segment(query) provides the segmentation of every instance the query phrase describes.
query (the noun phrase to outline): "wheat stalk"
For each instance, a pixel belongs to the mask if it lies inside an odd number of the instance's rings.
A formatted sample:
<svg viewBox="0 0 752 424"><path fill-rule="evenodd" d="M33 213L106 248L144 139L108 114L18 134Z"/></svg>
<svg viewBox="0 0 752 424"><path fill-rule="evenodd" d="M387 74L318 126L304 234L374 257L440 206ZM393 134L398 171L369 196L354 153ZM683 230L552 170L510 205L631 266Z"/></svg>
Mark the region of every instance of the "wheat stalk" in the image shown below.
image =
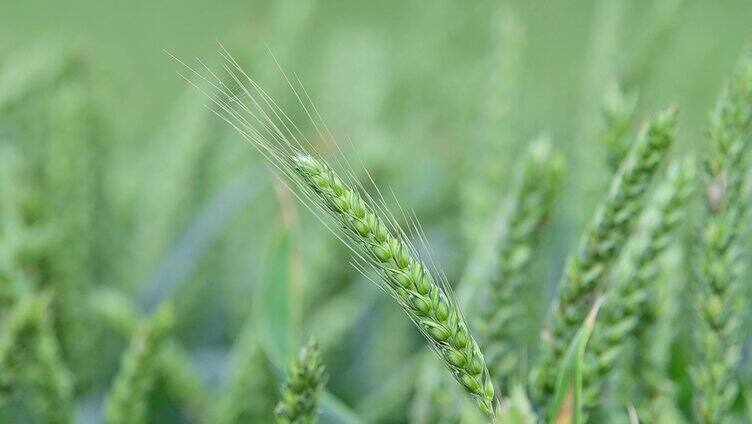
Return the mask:
<svg viewBox="0 0 752 424"><path fill-rule="evenodd" d="M274 411L277 424L311 424L316 422L318 400L326 382L325 369L315 339L311 338L307 344L301 350L297 358L291 363L287 380L282 388L281 399Z"/></svg>
<svg viewBox="0 0 752 424"><path fill-rule="evenodd" d="M612 182L608 195L598 208L594 220L582 239L575 253L569 258L559 286L550 327L543 341L543 359L534 377L539 399L548 399L553 392L557 366L564 354L568 344L587 315L595 299L604 286L607 272L626 242L632 226L643 206L645 194L650 186L652 178L659 168L674 137L676 124L676 110L671 108L660 113L643 129Z"/></svg>
<svg viewBox="0 0 752 424"><path fill-rule="evenodd" d="M717 104L711 120L709 135L710 148L705 161L706 209L702 223L699 242L696 303L698 320L695 335L699 357L692 371L699 420L704 423L713 423L722 418L729 409L738 389L734 369L739 359L741 343L739 329L742 319L741 305L738 297L741 293L741 252L743 248L740 238L748 202L745 196L748 146L752 121L752 55L748 54L742 57L735 73Z"/></svg>

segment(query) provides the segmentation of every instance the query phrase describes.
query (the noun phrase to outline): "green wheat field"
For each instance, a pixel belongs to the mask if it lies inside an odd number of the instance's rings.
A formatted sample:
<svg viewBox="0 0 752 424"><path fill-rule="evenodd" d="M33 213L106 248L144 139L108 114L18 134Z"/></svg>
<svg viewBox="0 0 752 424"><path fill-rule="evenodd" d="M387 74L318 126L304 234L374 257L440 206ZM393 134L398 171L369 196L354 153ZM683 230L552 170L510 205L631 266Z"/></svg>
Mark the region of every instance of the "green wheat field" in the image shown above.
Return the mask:
<svg viewBox="0 0 752 424"><path fill-rule="evenodd" d="M61 2L0 0L0 423L144 424L148 423L415 424L751 423L752 415L752 244L749 206L752 196L752 5L749 0L395 1L272 0L92 1Z"/></svg>

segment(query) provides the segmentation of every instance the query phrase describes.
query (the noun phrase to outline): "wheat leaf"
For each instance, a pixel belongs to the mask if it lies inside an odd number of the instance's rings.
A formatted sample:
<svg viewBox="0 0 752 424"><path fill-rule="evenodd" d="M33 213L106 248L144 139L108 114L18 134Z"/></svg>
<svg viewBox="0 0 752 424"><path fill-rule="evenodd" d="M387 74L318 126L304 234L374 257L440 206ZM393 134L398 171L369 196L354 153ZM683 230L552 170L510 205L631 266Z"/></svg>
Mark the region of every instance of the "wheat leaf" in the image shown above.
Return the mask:
<svg viewBox="0 0 752 424"><path fill-rule="evenodd" d="M582 402L583 398L583 372L586 347L592 333L596 317L604 298L599 298L592 308L585 321L570 344L562 361L557 379L555 394L550 411L551 422L558 424L580 424L584 423Z"/></svg>

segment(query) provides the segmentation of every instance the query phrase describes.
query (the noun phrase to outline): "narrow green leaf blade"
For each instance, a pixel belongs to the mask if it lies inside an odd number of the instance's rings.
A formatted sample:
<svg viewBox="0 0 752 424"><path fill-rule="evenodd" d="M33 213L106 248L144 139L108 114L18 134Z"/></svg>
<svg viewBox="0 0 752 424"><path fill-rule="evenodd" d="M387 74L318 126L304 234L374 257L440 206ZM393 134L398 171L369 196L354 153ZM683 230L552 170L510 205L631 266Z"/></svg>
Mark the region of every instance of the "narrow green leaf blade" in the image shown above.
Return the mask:
<svg viewBox="0 0 752 424"><path fill-rule="evenodd" d="M595 303L583 324L576 334L569 346L561 364L557 380L554 400L548 414L549 422L559 424L582 424L584 420L582 408L583 376L585 349L592 333L598 311L604 299L600 297Z"/></svg>

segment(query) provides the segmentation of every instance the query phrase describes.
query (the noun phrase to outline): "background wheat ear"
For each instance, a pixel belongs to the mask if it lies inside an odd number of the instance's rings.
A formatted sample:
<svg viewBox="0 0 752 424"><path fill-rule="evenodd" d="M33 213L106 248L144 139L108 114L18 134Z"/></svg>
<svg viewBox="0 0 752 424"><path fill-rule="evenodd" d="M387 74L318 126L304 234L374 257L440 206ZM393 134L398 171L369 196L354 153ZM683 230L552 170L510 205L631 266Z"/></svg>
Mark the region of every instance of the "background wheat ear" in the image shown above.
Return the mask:
<svg viewBox="0 0 752 424"><path fill-rule="evenodd" d="M633 343L635 337L644 324L648 306L654 301L655 285L659 280L662 255L672 242L682 221L692 189L695 176L693 159L682 160L671 163L646 213L646 224L643 232L638 234L635 241L627 252L627 272L617 276L608 289L605 301L596 324L588 354L585 375L585 409L591 411L598 406L606 379L616 369L626 347Z"/></svg>
<svg viewBox="0 0 752 424"><path fill-rule="evenodd" d="M52 296L48 293L28 295L18 300L8 314L3 316L3 326L0 335L0 422L20 422L21 420L32 419L51 424L63 424L71 422L73 415L73 387L72 376L63 362L50 315L52 308ZM8 407L17 395L16 390L30 389L33 394L31 399L33 415L24 418L12 415L13 409Z"/></svg>
<svg viewBox="0 0 752 424"><path fill-rule="evenodd" d="M311 338L305 346L301 348L299 355L293 360L288 371L288 377L282 388L281 399L274 411L276 418L276 423L281 424L310 423L316 422L318 413L318 401L327 379L325 370L315 338Z"/></svg>
<svg viewBox="0 0 752 424"><path fill-rule="evenodd" d="M525 326L526 305L519 301L527 293L531 293L530 268L544 228L553 208L556 193L560 185L564 166L563 156L558 153L548 139L542 138L532 143L520 168L520 181L512 195L511 208L507 216L503 236L497 250L498 261L495 271L486 286L488 297L479 315L483 338L482 344L493 380L502 392L506 391L510 378L520 377L520 369L527 350L524 340L524 333L532 329ZM525 381L521 377L518 382Z"/></svg>
<svg viewBox="0 0 752 424"><path fill-rule="evenodd" d="M676 128L676 109L670 108L659 113L644 127L612 181L608 194L598 207L595 216L576 249L567 262L563 275L558 287L551 322L542 342L543 354L539 366L534 373L536 396L541 402L553 395L557 366L563 357L568 344L587 315L595 298L601 293L605 285L609 269L625 245L634 223L643 207L645 194L650 188L652 179L667 155L668 149L674 140Z"/></svg>
<svg viewBox="0 0 752 424"><path fill-rule="evenodd" d="M165 304L135 330L128 350L123 357L121 367L114 381L106 402L106 419L109 424L136 424L146 422L148 401L148 397L154 385L159 364L158 357L174 320L174 313L171 305Z"/></svg>
<svg viewBox="0 0 752 424"><path fill-rule="evenodd" d="M736 396L738 389L735 368L739 359L742 340L739 329L743 319L741 277L744 249L740 238L746 221L749 201L746 194L752 119L752 56L748 51L740 60L735 72L717 103L711 119L709 135L709 148L704 165L705 209L701 227L697 255L696 314L698 327L695 336L698 359L692 371L698 418L702 423L713 423L725 416Z"/></svg>

